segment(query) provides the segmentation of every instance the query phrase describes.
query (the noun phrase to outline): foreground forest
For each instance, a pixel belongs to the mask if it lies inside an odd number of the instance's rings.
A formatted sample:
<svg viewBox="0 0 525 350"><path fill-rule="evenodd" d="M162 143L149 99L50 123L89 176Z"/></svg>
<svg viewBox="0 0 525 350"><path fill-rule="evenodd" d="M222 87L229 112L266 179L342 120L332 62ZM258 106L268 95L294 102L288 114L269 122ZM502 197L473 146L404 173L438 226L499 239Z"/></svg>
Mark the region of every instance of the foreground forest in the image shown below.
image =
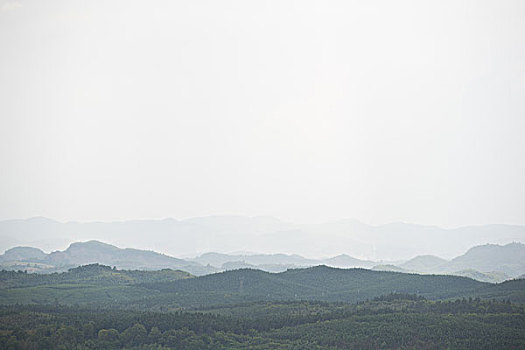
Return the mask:
<svg viewBox="0 0 525 350"><path fill-rule="evenodd" d="M505 302L483 301L476 299L460 299L453 301L433 302L414 295L394 294L363 303L351 304L312 302L273 302L244 304L182 312L159 313L123 310L52 306L5 306L0 308L0 349L102 349L115 348L138 349L380 349L421 349L464 348L476 349L525 348L525 308Z"/></svg>
<svg viewBox="0 0 525 350"><path fill-rule="evenodd" d="M8 271L0 271L0 349L102 349L115 348L138 349L439 349L472 349L525 348L525 280L519 279L497 284L483 283L465 277L411 274L360 269L337 269L324 266L292 270L276 274L246 269L196 277L184 272L171 270L151 271L129 271L96 264L47 275Z"/></svg>

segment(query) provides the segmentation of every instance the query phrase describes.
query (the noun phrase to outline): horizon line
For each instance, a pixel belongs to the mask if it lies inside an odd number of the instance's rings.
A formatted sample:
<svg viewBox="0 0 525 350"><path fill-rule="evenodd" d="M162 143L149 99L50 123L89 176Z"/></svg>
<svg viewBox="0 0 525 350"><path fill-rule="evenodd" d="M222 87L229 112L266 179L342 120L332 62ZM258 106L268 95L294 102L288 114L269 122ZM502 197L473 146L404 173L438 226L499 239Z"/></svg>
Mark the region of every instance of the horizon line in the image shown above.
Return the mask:
<svg viewBox="0 0 525 350"><path fill-rule="evenodd" d="M486 223L466 224L455 226L442 226L438 224L424 224L407 221L391 221L380 224L372 224L353 218L345 218L309 223L298 222L279 218L275 216L267 215L256 215L222 214L211 214L213 215L194 216L182 218L169 217L155 218L136 218L105 220L60 220L41 215L31 216L24 218L14 218L0 219L0 223L12 221L27 221L37 219L43 219L57 223L64 224L83 224L102 223L106 224L132 222L158 221L166 221L171 220L177 222L182 222L205 218L245 218L249 219L264 218L272 219L284 223L301 226L308 225L315 225L332 224L344 222L353 222L372 227L381 227L398 224L419 226L424 227L432 227L447 230L452 230L469 227L476 227L500 225L525 227L525 223Z"/></svg>

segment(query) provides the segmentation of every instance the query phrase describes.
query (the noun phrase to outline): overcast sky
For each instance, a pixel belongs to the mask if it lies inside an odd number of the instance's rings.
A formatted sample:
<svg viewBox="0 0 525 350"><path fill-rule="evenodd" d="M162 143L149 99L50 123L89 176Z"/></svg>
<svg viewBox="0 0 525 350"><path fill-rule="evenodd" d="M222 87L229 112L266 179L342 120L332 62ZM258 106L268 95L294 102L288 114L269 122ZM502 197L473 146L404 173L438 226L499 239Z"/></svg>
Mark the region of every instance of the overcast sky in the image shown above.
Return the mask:
<svg viewBox="0 0 525 350"><path fill-rule="evenodd" d="M0 0L0 219L45 216L60 220L110 220L234 214L239 215L269 215L296 222L319 222L351 217L372 224L401 221L450 227L470 224L503 223L525 224L525 1L370 1L297 1L195 0L173 1L46 1Z"/></svg>

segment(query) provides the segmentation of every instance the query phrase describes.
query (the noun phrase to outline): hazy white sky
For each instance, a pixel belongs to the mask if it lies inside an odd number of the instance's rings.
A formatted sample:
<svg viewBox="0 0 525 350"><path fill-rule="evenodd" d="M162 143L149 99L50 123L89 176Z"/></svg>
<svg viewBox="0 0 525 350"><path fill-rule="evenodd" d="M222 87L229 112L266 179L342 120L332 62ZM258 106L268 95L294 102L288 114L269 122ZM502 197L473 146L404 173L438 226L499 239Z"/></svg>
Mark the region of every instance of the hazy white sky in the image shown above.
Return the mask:
<svg viewBox="0 0 525 350"><path fill-rule="evenodd" d="M185 217L215 214L267 215L297 222L316 222L352 217L373 224L401 221L448 226L490 223L525 223L525 1L370 1L299 1L193 0L171 1L44 1L0 0L0 220L41 215L61 220L108 220L138 218Z"/></svg>

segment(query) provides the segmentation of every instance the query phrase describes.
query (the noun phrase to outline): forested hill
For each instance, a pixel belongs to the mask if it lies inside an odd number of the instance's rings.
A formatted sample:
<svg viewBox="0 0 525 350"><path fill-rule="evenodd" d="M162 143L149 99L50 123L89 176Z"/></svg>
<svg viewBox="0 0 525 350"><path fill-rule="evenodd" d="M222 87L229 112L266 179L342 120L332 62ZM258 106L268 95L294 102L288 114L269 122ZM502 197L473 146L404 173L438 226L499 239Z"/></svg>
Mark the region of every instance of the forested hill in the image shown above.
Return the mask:
<svg viewBox="0 0 525 350"><path fill-rule="evenodd" d="M42 274L8 271L0 271L0 289L19 287L30 287L42 285L65 284L65 283L79 285L88 284L101 286L114 285L130 285L139 283L156 282L160 281L165 282L195 277L187 272L176 270L166 269L155 271L129 270L118 270L113 267L97 264L91 264L70 269L66 272L47 274Z"/></svg>
<svg viewBox="0 0 525 350"><path fill-rule="evenodd" d="M309 268L289 270L285 272L274 274L258 270L244 269L224 272L200 277L189 280L143 284L144 287L162 292L197 293L209 292L262 297L270 299L299 299L352 302L393 292L402 293L414 293L435 299L448 298L466 295L484 287L491 286L489 284L462 277L439 275L424 275L379 271L374 271L363 269L340 269L323 266L317 266Z"/></svg>
<svg viewBox="0 0 525 350"><path fill-rule="evenodd" d="M262 301L304 300L334 302L357 302L392 293L416 294L433 300L469 297L475 297L525 302L525 280L517 280L496 284L481 282L469 278L445 275L423 275L360 269L340 269L323 266L290 270L280 273L271 273L250 269L243 269L195 277L184 272L171 270L151 271L128 271L95 264L72 269L65 273L41 274L7 271L0 271L0 304L69 304L90 305L106 307L113 306L145 310L171 310Z"/></svg>

